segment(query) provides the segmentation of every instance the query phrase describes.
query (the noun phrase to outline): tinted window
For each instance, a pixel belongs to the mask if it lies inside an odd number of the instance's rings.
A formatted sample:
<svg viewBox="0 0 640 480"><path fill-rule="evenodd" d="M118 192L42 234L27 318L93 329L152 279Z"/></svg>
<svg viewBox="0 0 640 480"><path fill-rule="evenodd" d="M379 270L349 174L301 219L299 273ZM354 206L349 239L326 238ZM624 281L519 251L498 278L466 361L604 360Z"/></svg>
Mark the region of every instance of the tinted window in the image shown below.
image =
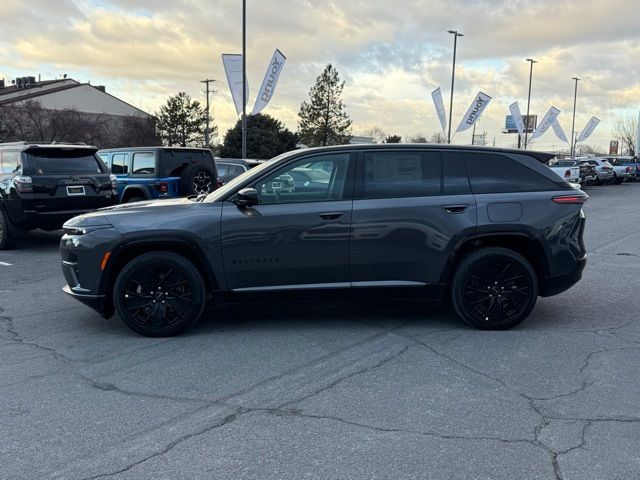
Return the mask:
<svg viewBox="0 0 640 480"><path fill-rule="evenodd" d="M224 163L217 163L216 166L217 166L218 174L221 177L227 176L227 175L229 171L229 166L231 165Z"/></svg>
<svg viewBox="0 0 640 480"><path fill-rule="evenodd" d="M336 200L343 199L348 170L350 153L341 153L307 158L300 160L280 169L257 183L255 187L259 194L262 204L289 203Z"/></svg>
<svg viewBox="0 0 640 480"><path fill-rule="evenodd" d="M112 155L112 165L111 170L113 174L128 174L128 154L124 153L117 153Z"/></svg>
<svg viewBox="0 0 640 480"><path fill-rule="evenodd" d="M529 191L542 191L557 190L561 187L549 179L539 174L533 170L504 155L488 153L474 153L464 152L463 154L472 190L475 194Z"/></svg>
<svg viewBox="0 0 640 480"><path fill-rule="evenodd" d="M165 150L163 158L164 160L164 176L174 177L175 176L180 176L184 167L190 164L203 163L211 168L214 164L211 153L208 151L194 150Z"/></svg>
<svg viewBox="0 0 640 480"><path fill-rule="evenodd" d="M20 156L18 151L9 150L1 151L1 165L0 172L7 174L18 173L20 170Z"/></svg>
<svg viewBox="0 0 640 480"><path fill-rule="evenodd" d="M102 173L102 167L95 155L84 150L48 149L40 149L36 152L29 152L30 157L33 161L34 173L38 175L49 175L66 174L70 175L77 174L91 174Z"/></svg>
<svg viewBox="0 0 640 480"><path fill-rule="evenodd" d="M444 190L444 194L450 195L463 194L469 194L471 191L467 174L460 152L443 152L443 168Z"/></svg>
<svg viewBox="0 0 640 480"><path fill-rule="evenodd" d="M395 152L374 152L366 153L364 157L364 196L369 198L373 197L382 198L436 195L440 194L442 190L442 162L440 152L410 152L399 151Z"/></svg>
<svg viewBox="0 0 640 480"><path fill-rule="evenodd" d="M155 175L155 154L151 152L143 152L141 153L134 153L133 158L132 173L135 175Z"/></svg>

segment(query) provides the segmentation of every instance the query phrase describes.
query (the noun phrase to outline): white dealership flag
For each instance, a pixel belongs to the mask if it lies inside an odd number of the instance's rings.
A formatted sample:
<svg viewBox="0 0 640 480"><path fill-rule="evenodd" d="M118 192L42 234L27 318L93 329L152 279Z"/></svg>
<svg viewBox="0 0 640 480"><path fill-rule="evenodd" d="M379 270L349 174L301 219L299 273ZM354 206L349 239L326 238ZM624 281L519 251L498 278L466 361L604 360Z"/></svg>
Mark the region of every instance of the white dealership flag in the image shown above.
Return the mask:
<svg viewBox="0 0 640 480"><path fill-rule="evenodd" d="M547 131L549 127L553 125L557 118L560 113L560 110L552 106L543 118L538 127L533 133L529 141L533 141L537 138L541 136Z"/></svg>
<svg viewBox="0 0 640 480"><path fill-rule="evenodd" d="M471 127L477 120L481 115L488 105L491 100L491 97L481 92L479 92L466 113L456 131L456 133L464 131Z"/></svg>
<svg viewBox="0 0 640 480"><path fill-rule="evenodd" d="M582 131L579 137L577 138L576 143L579 143L587 139L593 132L596 128L601 120L594 116L593 115L587 124Z"/></svg>
<svg viewBox="0 0 640 480"><path fill-rule="evenodd" d="M431 93L432 98L438 115L443 132L446 131L447 121L446 116L446 112L440 87L439 87Z"/></svg>
<svg viewBox="0 0 640 480"><path fill-rule="evenodd" d="M227 80L236 109L238 115L241 115L243 110L243 96L242 92L243 86L243 58L241 54L222 54L223 65L224 67ZM248 104L249 92L248 81L246 84L246 101Z"/></svg>
<svg viewBox="0 0 640 480"><path fill-rule="evenodd" d="M525 127L523 119L517 101L509 106L509 109L519 134L522 139L524 136Z"/></svg>
<svg viewBox="0 0 640 480"><path fill-rule="evenodd" d="M271 60L254 106L251 115L255 115L261 112L267 105L273 96L281 72L285 64L286 58L278 49L276 49Z"/></svg>
<svg viewBox="0 0 640 480"><path fill-rule="evenodd" d="M556 118L552 125L555 134L562 142L569 143L564 131L559 122L557 118Z"/></svg>

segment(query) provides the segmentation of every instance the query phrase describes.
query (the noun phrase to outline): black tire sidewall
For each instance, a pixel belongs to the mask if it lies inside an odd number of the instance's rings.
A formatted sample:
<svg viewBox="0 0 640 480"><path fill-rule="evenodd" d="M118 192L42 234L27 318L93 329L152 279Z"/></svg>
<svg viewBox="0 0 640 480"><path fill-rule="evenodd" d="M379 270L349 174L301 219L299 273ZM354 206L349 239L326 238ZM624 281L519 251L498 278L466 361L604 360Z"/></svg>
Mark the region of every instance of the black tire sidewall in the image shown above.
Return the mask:
<svg viewBox="0 0 640 480"><path fill-rule="evenodd" d="M183 332L190 328L198 321L205 307L206 291L203 278L201 274L191 261L180 255L169 252L152 252L136 257L125 265L119 273L113 286L113 300L116 311L125 324L133 330L143 335L151 337L161 337L174 336ZM159 331L146 328L138 323L130 317L123 304L123 299L121 295L129 278L133 272L145 265L152 264L165 264L181 270L185 274L193 292L193 300L191 310L183 322L173 327Z"/></svg>
<svg viewBox="0 0 640 480"><path fill-rule="evenodd" d="M14 240L9 230L9 220L7 215L2 206L0 206L0 250L4 250L13 248L14 244Z"/></svg>
<svg viewBox="0 0 640 480"><path fill-rule="evenodd" d="M519 324L528 317L536 304L538 293L538 280L534 269L530 263L523 256L512 250L506 248L496 247L486 247L475 251L467 255L460 263L455 271L451 287L451 295L452 303L457 314L466 322L471 325L482 329L491 330L504 330L509 329ZM532 287L532 294L526 307L520 315L512 321L499 324L480 321L470 313L463 299L464 281L469 271L478 263L491 258L505 258L518 262L525 270L529 274Z"/></svg>
<svg viewBox="0 0 640 480"><path fill-rule="evenodd" d="M194 178L201 172L207 173L211 179L211 185L208 193L214 192L216 179L213 171L209 166L202 164L192 164L185 167L180 177L179 183L180 193L181 195L186 196L198 194L195 190L194 185Z"/></svg>

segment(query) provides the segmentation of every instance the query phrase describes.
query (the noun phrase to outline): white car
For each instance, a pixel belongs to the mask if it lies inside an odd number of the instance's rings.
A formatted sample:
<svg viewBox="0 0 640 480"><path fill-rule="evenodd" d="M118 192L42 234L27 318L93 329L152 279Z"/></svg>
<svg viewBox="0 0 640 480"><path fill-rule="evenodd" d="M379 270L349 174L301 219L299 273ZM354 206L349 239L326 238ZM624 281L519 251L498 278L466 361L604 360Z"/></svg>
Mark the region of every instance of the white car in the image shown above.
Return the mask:
<svg viewBox="0 0 640 480"><path fill-rule="evenodd" d="M549 162L549 167L552 171L565 180L570 183L580 183L580 168L578 163L574 160L564 160L554 159Z"/></svg>

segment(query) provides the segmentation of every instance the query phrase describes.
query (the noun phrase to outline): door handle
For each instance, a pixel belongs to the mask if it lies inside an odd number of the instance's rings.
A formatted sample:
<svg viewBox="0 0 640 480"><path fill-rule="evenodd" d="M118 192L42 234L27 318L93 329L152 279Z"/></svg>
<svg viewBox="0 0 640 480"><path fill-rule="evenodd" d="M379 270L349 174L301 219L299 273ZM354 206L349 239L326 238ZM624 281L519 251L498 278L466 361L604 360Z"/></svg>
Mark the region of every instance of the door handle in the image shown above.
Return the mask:
<svg viewBox="0 0 640 480"><path fill-rule="evenodd" d="M324 220L328 221L335 220L336 220L343 216L345 212L327 212L325 213L318 213L318 216Z"/></svg>
<svg viewBox="0 0 640 480"><path fill-rule="evenodd" d="M467 204L461 204L457 205L449 205L443 206L443 208L447 213L456 214L463 213L468 209L469 205Z"/></svg>

